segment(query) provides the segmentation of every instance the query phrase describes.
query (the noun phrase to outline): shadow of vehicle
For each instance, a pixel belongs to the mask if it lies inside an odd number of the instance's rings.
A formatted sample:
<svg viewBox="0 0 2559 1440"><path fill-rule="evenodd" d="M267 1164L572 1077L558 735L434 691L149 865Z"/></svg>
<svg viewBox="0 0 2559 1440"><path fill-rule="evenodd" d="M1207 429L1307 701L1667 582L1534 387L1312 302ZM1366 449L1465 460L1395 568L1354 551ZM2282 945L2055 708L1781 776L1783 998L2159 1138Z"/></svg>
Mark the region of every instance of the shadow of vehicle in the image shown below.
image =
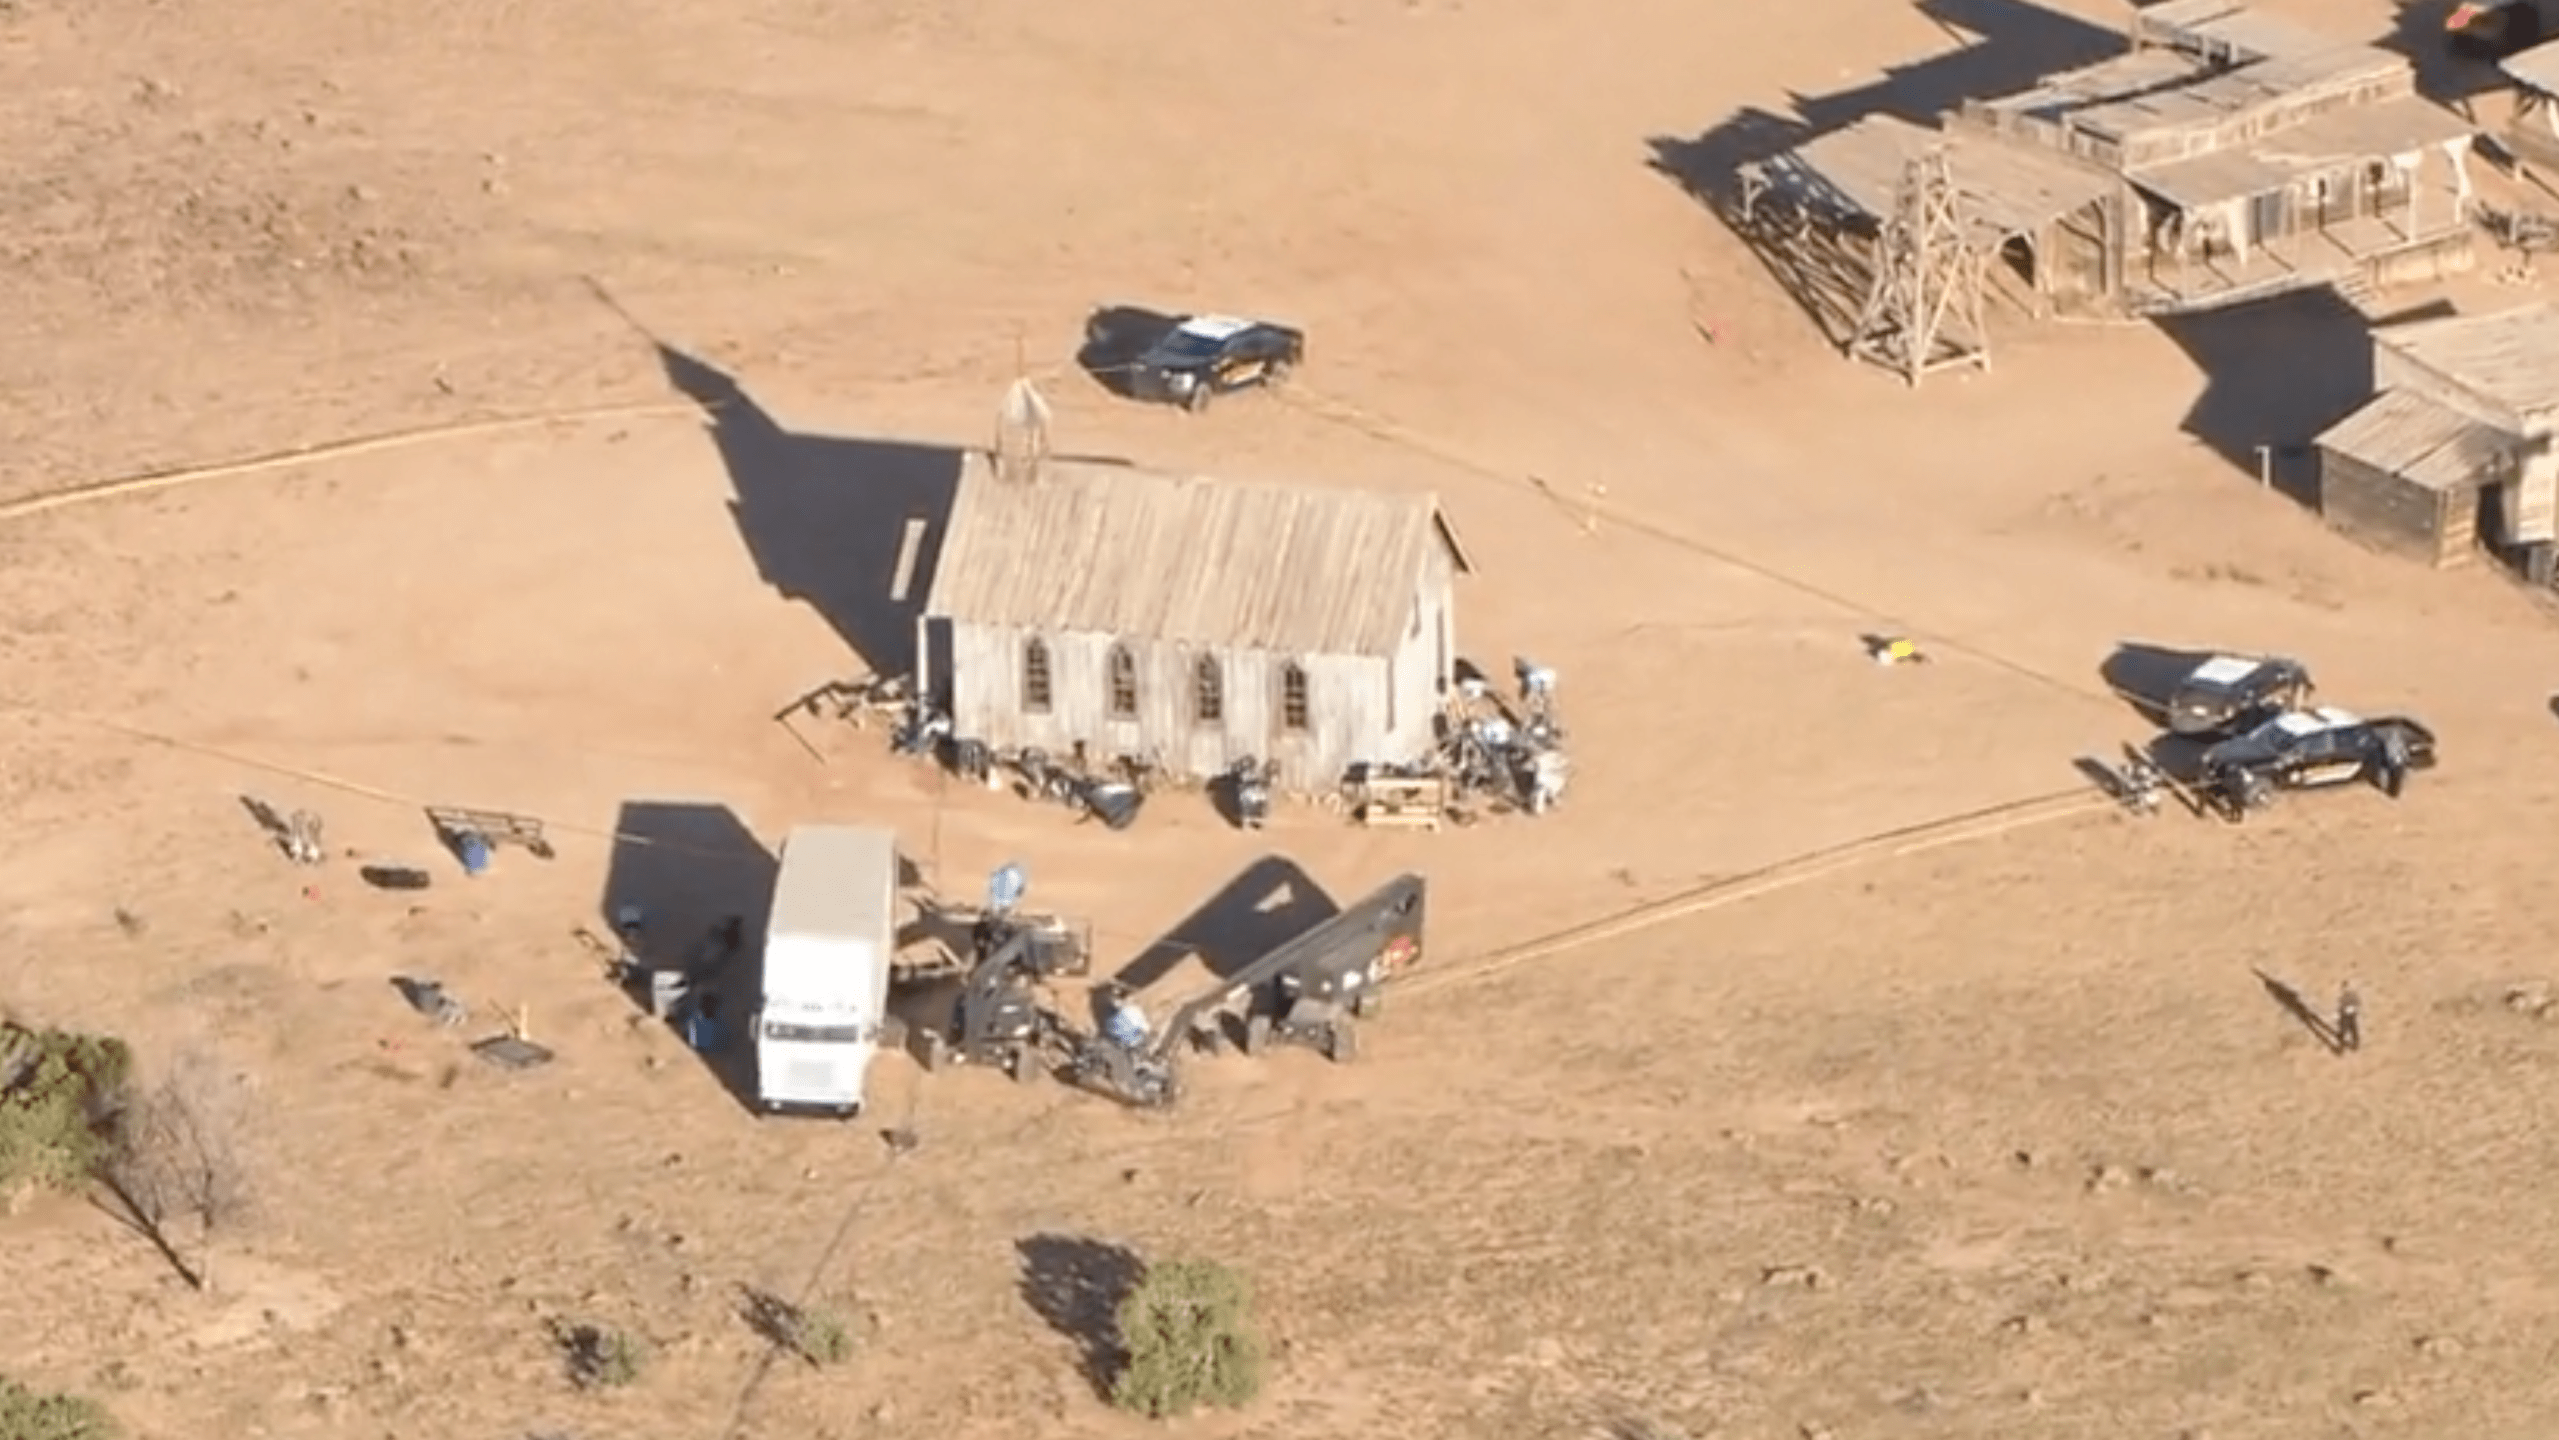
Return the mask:
<svg viewBox="0 0 2559 1440"><path fill-rule="evenodd" d="M1183 317L1132 305L1109 305L1097 309L1087 318L1084 341L1075 359L1079 367L1102 388L1122 398L1136 398L1132 381L1135 362L1181 323Z"/></svg>
<svg viewBox="0 0 2559 1440"><path fill-rule="evenodd" d="M2511 85L2492 56L2469 53L2454 44L2445 27L2455 7L2453 0L2399 0L2390 32L2375 43L2408 59L2415 71L2418 94L2475 121L2473 102L2479 97L2504 91Z"/></svg>
<svg viewBox="0 0 2559 1440"><path fill-rule="evenodd" d="M1144 1263L1127 1247L1083 1237L1039 1233L1016 1242L1020 1266L1019 1291L1026 1304L1051 1328L1077 1345L1079 1371L1105 1401L1126 1357L1119 1332L1118 1311L1144 1275Z"/></svg>
<svg viewBox="0 0 2559 1440"><path fill-rule="evenodd" d="M2099 666L2100 680L2149 723L2165 725L2176 688L2198 667L2214 657L2213 651L2162 646L2138 641L2122 641Z"/></svg>
<svg viewBox="0 0 2559 1440"><path fill-rule="evenodd" d="M2162 734L2145 741L2140 748L2165 776L2181 785L2191 786L2201 778L2203 757L2217 742L2209 738Z"/></svg>
<svg viewBox="0 0 2559 1440"><path fill-rule="evenodd" d="M1167 977L1187 958L1196 956L1213 977L1230 975L1340 912L1339 904L1294 861L1273 854L1258 859L1116 973L1114 983L1132 993L1142 991Z"/></svg>
<svg viewBox="0 0 2559 1440"><path fill-rule="evenodd" d="M916 630L961 474L965 452L948 446L801 434L786 429L728 373L658 341L659 359L671 386L701 407L732 486L731 516L761 578L782 597L809 605L878 676L910 675L915 665Z"/></svg>
<svg viewBox="0 0 2559 1440"><path fill-rule="evenodd" d="M2074 772L2108 798L2121 802L2128 798L2128 792L2122 772L2105 760L2092 755L2079 755L2072 760Z"/></svg>
<svg viewBox="0 0 2559 1440"><path fill-rule="evenodd" d="M779 861L728 806L714 802L648 800L626 802L619 811L600 911L606 927L621 934L633 967L623 986L637 1008L653 1012L652 976L662 972L684 976L688 1002L666 1018L679 1032L706 997L712 1002L713 1045L700 1059L744 1107L756 1111L754 1061L745 1026L760 996L761 928L771 903ZM640 920L636 930L624 923L634 912Z"/></svg>

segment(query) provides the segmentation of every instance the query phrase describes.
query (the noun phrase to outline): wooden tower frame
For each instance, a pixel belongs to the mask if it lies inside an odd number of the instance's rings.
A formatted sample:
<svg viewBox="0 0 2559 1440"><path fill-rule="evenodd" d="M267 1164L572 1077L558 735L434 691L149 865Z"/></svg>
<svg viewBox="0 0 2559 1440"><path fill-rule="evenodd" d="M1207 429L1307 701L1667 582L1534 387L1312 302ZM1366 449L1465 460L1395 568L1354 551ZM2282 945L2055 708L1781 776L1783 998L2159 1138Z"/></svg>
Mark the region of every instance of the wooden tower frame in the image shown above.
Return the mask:
<svg viewBox="0 0 2559 1440"><path fill-rule="evenodd" d="M1902 375L1914 388L1931 372L1964 366L1989 371L1990 357L1984 314L1985 257L1972 244L1957 204L1957 194L1944 146L1933 146L1908 161L1896 195L1895 214L1887 219L1876 242L1871 287L1846 349L1851 358L1863 358Z"/></svg>

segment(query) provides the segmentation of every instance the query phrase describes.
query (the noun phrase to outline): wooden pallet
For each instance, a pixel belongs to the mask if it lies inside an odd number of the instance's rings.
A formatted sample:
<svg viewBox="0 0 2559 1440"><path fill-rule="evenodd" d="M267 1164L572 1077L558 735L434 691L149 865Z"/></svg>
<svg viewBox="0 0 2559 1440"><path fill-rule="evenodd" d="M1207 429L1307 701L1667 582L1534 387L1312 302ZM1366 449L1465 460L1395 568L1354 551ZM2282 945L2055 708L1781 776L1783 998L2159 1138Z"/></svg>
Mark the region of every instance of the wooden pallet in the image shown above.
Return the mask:
<svg viewBox="0 0 2559 1440"><path fill-rule="evenodd" d="M1449 806L1448 782L1439 777L1372 777L1363 784L1356 813L1361 824L1373 828L1419 829L1435 831L1441 827Z"/></svg>
<svg viewBox="0 0 2559 1440"><path fill-rule="evenodd" d="M514 813L431 806L426 808L426 814L439 835L451 841L465 835L476 835L493 848L501 844L515 844L540 859L552 859L555 853L544 832L543 822L537 818Z"/></svg>

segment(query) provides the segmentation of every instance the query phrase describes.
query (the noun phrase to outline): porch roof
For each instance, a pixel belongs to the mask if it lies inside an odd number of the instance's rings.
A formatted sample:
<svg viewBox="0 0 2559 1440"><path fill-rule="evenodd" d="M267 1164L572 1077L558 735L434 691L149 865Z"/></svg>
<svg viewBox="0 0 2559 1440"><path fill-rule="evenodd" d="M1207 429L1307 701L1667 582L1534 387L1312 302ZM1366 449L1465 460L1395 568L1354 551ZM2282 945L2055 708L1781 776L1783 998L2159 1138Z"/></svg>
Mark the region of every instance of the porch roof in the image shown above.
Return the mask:
<svg viewBox="0 0 2559 1440"><path fill-rule="evenodd" d="M2316 437L2315 445L2427 490L2445 491L2478 481L2505 460L2506 442L2497 431L2432 400L2405 390L2386 391Z"/></svg>
<svg viewBox="0 0 2559 1440"><path fill-rule="evenodd" d="M2504 310L2475 314L2460 314L2381 327L2373 332L2374 342L2431 371L2474 396L2523 417L2559 413L2559 305L2539 302Z"/></svg>
<svg viewBox="0 0 2559 1440"><path fill-rule="evenodd" d="M2181 209L2194 209L2282 190L2313 176L2335 172L2364 161L2416 154L2426 147L2467 139L2474 127L2450 111L2414 97L2332 111L2246 146L2136 170L2126 176L2134 185Z"/></svg>
<svg viewBox="0 0 2559 1440"><path fill-rule="evenodd" d="M2520 87L2544 95L2559 95L2559 41L2550 41L2505 58L2500 63L2501 70Z"/></svg>
<svg viewBox="0 0 2559 1440"><path fill-rule="evenodd" d="M2109 172L2062 154L1960 124L1940 130L1879 113L1818 136L1795 149L1752 167L1761 180L1806 202L1882 220L1892 216L1907 164L1933 144L1945 146L1959 211L1971 231L1990 245L2027 233L2110 194L2118 182Z"/></svg>

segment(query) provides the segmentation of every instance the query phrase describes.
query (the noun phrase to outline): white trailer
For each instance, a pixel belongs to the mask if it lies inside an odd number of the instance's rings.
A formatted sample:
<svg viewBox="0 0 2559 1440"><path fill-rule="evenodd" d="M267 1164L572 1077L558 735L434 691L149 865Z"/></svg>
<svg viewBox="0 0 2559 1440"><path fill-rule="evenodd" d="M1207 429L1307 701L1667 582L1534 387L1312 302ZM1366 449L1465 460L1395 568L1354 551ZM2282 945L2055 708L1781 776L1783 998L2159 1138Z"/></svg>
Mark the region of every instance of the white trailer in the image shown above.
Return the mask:
<svg viewBox="0 0 2559 1440"><path fill-rule="evenodd" d="M894 833L872 828L816 825L795 828L785 839L763 948L760 1004L754 1022L758 1099L767 1110L823 1110L851 1116L863 1110L867 1069L881 1042L898 929L899 863Z"/></svg>

